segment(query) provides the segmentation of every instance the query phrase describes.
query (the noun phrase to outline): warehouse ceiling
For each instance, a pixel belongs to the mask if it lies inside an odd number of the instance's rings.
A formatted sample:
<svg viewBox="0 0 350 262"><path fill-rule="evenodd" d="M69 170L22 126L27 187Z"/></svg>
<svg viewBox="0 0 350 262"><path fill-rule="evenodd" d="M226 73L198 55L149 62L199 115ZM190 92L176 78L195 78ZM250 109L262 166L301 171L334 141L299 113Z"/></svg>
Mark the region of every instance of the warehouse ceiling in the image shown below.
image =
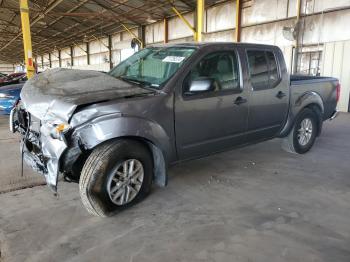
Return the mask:
<svg viewBox="0 0 350 262"><path fill-rule="evenodd" d="M153 23L166 17L175 16L170 7L174 6L181 12L194 11L196 6L196 0L83 0L29 0L31 29L33 50L34 55L38 55L75 44L106 36L113 33L124 31L123 24L130 28ZM19 0L0 0L0 60L13 63L23 60L23 50L19 4ZM211 5L219 1L207 0L205 5Z"/></svg>

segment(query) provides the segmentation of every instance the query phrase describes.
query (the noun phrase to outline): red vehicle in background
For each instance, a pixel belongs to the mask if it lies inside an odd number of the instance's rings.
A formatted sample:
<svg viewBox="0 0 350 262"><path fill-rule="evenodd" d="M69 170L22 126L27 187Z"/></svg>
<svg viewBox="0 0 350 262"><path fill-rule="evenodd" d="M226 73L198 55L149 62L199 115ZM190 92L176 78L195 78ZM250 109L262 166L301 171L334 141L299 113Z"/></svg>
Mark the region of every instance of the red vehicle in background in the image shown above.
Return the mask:
<svg viewBox="0 0 350 262"><path fill-rule="evenodd" d="M0 77L0 86L2 86L12 84L16 84L27 80L26 75L26 73L13 73L6 76Z"/></svg>

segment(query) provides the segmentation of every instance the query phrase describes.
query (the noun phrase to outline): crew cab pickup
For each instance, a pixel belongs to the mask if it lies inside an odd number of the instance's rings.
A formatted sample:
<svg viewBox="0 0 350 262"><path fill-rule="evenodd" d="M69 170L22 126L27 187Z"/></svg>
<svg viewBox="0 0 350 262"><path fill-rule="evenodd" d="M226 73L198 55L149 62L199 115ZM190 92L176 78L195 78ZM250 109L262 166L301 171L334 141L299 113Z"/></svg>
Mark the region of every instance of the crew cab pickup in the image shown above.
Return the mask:
<svg viewBox="0 0 350 262"><path fill-rule="evenodd" d="M283 138L283 148L291 152L303 154L310 149L321 132L323 120L335 118L340 86L337 79L326 77L292 76L288 74L282 52L278 47L268 45L225 43L185 43L154 46L143 49L121 63L106 74L100 72L64 69L49 70L28 80L21 93L21 102L13 109L10 119L10 129L21 134L21 146L25 162L44 175L49 186L56 192L60 173L67 180L79 181L80 193L83 204L90 213L99 216L106 216L142 200L150 191L152 183L164 187L167 183L167 170L170 165L186 160L198 158L237 147L278 137Z"/></svg>

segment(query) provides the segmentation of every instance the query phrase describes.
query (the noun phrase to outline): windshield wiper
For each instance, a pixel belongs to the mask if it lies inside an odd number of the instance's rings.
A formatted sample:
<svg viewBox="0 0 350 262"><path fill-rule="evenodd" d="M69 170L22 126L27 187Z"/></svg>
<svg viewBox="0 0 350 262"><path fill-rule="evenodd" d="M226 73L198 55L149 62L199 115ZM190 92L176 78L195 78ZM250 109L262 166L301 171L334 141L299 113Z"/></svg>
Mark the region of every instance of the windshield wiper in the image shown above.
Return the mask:
<svg viewBox="0 0 350 262"><path fill-rule="evenodd" d="M137 84L141 86L142 87L149 88L153 88L151 87L156 88L160 86L158 85L156 85L151 83L147 81L131 78L126 77L124 76L120 76L119 78L125 81Z"/></svg>
<svg viewBox="0 0 350 262"><path fill-rule="evenodd" d="M136 80L126 77L122 76L118 77L116 77L124 81L129 82L136 84L140 85L138 84L141 84Z"/></svg>

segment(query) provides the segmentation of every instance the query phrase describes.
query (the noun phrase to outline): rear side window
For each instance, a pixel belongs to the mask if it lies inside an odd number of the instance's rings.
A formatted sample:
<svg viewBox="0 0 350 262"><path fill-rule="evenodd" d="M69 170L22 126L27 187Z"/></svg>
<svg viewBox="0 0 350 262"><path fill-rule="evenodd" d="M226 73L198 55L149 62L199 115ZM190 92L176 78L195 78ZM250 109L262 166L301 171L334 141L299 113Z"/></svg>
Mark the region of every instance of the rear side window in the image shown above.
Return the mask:
<svg viewBox="0 0 350 262"><path fill-rule="evenodd" d="M279 72L277 62L273 52L268 51L254 50L248 50L247 53L250 77L252 85L255 90L261 90L266 89L273 88L277 85L280 80Z"/></svg>

